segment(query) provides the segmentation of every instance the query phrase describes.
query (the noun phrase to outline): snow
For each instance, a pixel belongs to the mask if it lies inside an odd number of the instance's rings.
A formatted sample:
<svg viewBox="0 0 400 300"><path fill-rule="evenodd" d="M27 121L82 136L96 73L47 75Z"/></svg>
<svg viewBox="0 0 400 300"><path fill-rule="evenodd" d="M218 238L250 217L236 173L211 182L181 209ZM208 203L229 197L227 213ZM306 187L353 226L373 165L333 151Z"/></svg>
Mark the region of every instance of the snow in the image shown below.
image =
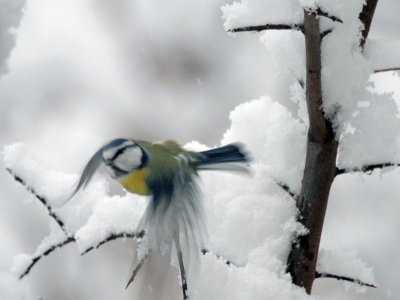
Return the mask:
<svg viewBox="0 0 400 300"><path fill-rule="evenodd" d="M10 273L6 272L0 272L0 288L1 294L3 299L18 300L24 300L29 299L29 297L30 293L28 288L23 284L14 276L10 275Z"/></svg>
<svg viewBox="0 0 400 300"><path fill-rule="evenodd" d="M263 163L269 176L279 182L286 184L295 192L299 193L302 175L304 167L306 143L306 125L293 117L284 106L268 97L262 97L262 98L241 104L231 112L230 117L232 123L231 128L227 130L222 140L222 144L229 143L236 141L243 141L248 147L254 158L255 163ZM251 132L249 135L249 127Z"/></svg>
<svg viewBox="0 0 400 300"><path fill-rule="evenodd" d="M6 0L1 0L0 3L1 10L0 11L0 76L7 71L8 68L6 62L9 56L11 51L15 44L15 35L14 30L19 24L22 14L23 8L25 4L25 0L16 0L12 1Z"/></svg>
<svg viewBox="0 0 400 300"><path fill-rule="evenodd" d="M17 254L13 259L12 267L11 268L11 272L18 276L18 277L24 273L29 265L32 261L32 257L30 255L26 254Z"/></svg>
<svg viewBox="0 0 400 300"><path fill-rule="evenodd" d="M144 211L145 205L144 201L138 196L128 194L123 197L118 196L108 197L102 197L105 199L97 204L93 213L88 220L87 223L76 232L77 245L80 251L83 252L89 248L99 243L112 234L129 233L135 233L140 218Z"/></svg>
<svg viewBox="0 0 400 300"><path fill-rule="evenodd" d="M240 105L230 115L232 124L222 140L222 145L239 140L247 146L253 157L252 176L204 171L201 176L203 182L204 198L210 233L206 246L210 253L200 258L200 267L203 271L196 280L189 279L194 299L216 299L220 298L241 299L244 294L252 293L254 299L264 298L266 289L271 290L270 299L304 299L308 298L302 289L292 286L290 277L285 272L287 256L290 250L292 236L306 232L295 220L296 210L295 202L276 182L292 185L294 190L298 192L304 159L305 125L294 119L283 106L266 97ZM57 207L56 212L65 221L68 232L75 236L78 249L81 253L91 247L95 247L103 240L112 234L127 233L134 232L146 205L146 199L138 196L129 194L109 196L105 178L98 176L85 190L63 206ZM52 201L51 197L61 199L70 194L73 185L72 180L78 176L52 171L30 153L29 147L22 144L13 144L5 147L4 152L5 165L43 196L52 204L59 205L60 201ZM65 235L52 220L50 235L42 241L37 250L36 254L63 240ZM22 272L32 257L24 255L16 260L12 268L17 272ZM218 279L222 281L219 292L205 289L206 285ZM229 267L216 256L221 256L238 265ZM284 149L292 144L292 155L272 149ZM186 145L191 148L204 148L205 146L195 142ZM60 183L66 177L71 181L64 181L64 187Z"/></svg>
<svg viewBox="0 0 400 300"><path fill-rule="evenodd" d="M293 25L302 23L303 17L303 12L297 0L290 0L283 2L279 0L244 0L236 3L236 1L229 5L222 6L223 16L225 20L224 27L226 31L236 28L249 26L269 24L288 24Z"/></svg>
<svg viewBox="0 0 400 300"><path fill-rule="evenodd" d="M320 273L324 273L337 275L344 276L358 280L365 283L371 284L375 284L375 278L371 267L367 266L367 264L359 258L359 256L353 251L346 249L325 249L320 249L317 265L317 271ZM353 287L359 288L359 285L353 283Z"/></svg>
<svg viewBox="0 0 400 300"><path fill-rule="evenodd" d="M379 38L369 39L365 47L365 55L373 66L374 70L379 70L396 67L400 67L400 55L398 50L400 47L400 37L394 38Z"/></svg>
<svg viewBox="0 0 400 300"><path fill-rule="evenodd" d="M268 97L264 97L239 105L230 115L231 126L220 143L225 144L239 140L244 143L253 156L252 176L213 172L201 172L202 185L210 239L205 243L209 253L200 257L200 273L191 272L188 279L193 299L243 299L244 295L252 294L252 299L265 299L268 290L267 299L312 299L300 288L292 285L290 277L285 270L293 236L305 234L306 230L295 220L297 211L294 200L276 182L288 185L298 194L304 161L306 125L292 116L285 107ZM126 193L122 195L109 196L106 179L98 175L85 190L63 206L57 207L56 213L65 221L68 232L74 235L79 253L97 245L112 234L133 233L146 206L146 198ZM62 199L62 194L69 195L73 184L67 181L64 187L60 183L64 177L77 180L77 176L50 170L30 153L29 147L22 144L13 144L5 147L4 152L5 165L26 182L32 181L31 187L39 192L51 203L59 205L59 201L54 202L49 198ZM362 262L353 255L342 268L336 263L332 269L332 259L320 260L320 269L329 272L348 273L349 265L354 266L352 275L357 275L359 279L370 280ZM49 234L37 248L35 256L64 240L66 235L52 219ZM21 274L33 258L28 255L22 255L15 258L12 268L17 274ZM186 147L201 149L207 147L197 142L191 142ZM206 289L211 282L218 283L219 289ZM229 260L233 265L227 266L224 260Z"/></svg>
<svg viewBox="0 0 400 300"><path fill-rule="evenodd" d="M31 2L37 13L43 11L43 23L31 21L38 15L32 14L25 21L29 29L21 32L22 47L16 49L13 66L17 71L3 81L2 95L13 116L5 108L2 122L14 130L1 143L22 140L27 144L10 144L4 148L4 165L46 199L64 222L66 232L76 238L76 242L39 262L50 261L42 270L35 265L25 282L16 280L35 256L65 239L66 234L33 196L28 204L23 200L26 194L11 178L3 199L15 194L12 209L25 211L23 216L6 212L1 219L2 233L19 238L14 249L5 242L7 255L38 247L29 254L17 255L10 267L15 275L0 270L0 296L5 299L35 299L46 277L45 297L53 285L60 295L60 286L73 291L85 278L89 288L73 297L90 300L95 289L97 299L110 299L109 294L132 299L124 290L120 273L126 273L134 247L115 242L81 259L78 255L113 234L134 232L148 199L119 191L103 173L98 174L87 188L63 206L78 178L79 166L110 135L144 134L151 130L151 135L198 136L179 122L169 131L162 131L170 121L163 113L174 96L155 89L163 102L159 102L157 111L126 104L132 101L126 87L148 76L150 68L155 75L145 86L146 93L135 95L138 99L149 94L157 84L151 80L179 71L149 56L150 47L142 41L149 39L159 48L163 45L189 45L191 40L167 26L170 2L155 12L166 26L138 27L134 17L128 18L135 32L145 32L146 39L133 36L126 25L118 34L128 36L143 67L136 81L116 67L127 62L112 59L116 53L106 46L112 39L103 35L94 18L83 18L86 2L77 11L66 1L58 11L48 3ZM216 172L201 173L203 199L208 219L209 237L205 246L211 252L199 257L199 274L190 274L188 280L191 299L316 299L294 285L285 270L291 240L294 235L307 233L296 221L296 209L293 199L277 184L285 184L295 193L299 193L304 165L307 118L304 88L304 38L299 31L266 31L259 36L270 64L259 73L242 72L247 80L239 83L252 91L247 99L258 98L237 106L230 115L230 125L219 144L242 141L252 154L251 176ZM400 160L398 106L384 85L377 94L370 76L376 69L398 66L398 40L376 38L367 42L364 54L358 47L360 23L356 20L363 1L296 0L282 1L243 0L223 7L225 29L262 24L297 24L302 22L304 8L317 8L343 19L343 25L320 16L322 30L333 29L322 41L324 110L333 123L340 143L338 167L347 169L368 164ZM335 179L331 192L318 263L318 271L355 278L370 283L378 282L379 290L368 290L364 298L379 299L398 294L397 271L393 263L398 257L398 183L400 176L398 168L388 168L368 176L356 174L342 175ZM335 285L336 280L320 279L315 282L315 293L323 299L359 299L357 295ZM182 92L184 103L195 107L194 112L185 114L184 119L210 131L216 130L214 122L206 115L192 122L193 116L202 115L196 92L189 94L191 87ZM220 66L224 78L196 77L195 83L209 90L211 80L222 86L221 96L230 99L240 86L231 82L232 71ZM16 9L0 22L0 46L12 47L10 26L17 26L22 1L5 1ZM53 112L44 112L54 99L56 105L65 100L78 103L71 114ZM255 60L230 56L227 62L257 67L261 56L251 53ZM191 14L175 9L175 22L190 21ZM66 20L64 11L72 17L71 24L48 27L59 19ZM137 126L130 121L149 116L151 126ZM199 45L212 38L207 30L206 39L195 42L198 52L209 54L216 50L204 51ZM170 56L179 48L170 47L167 57L174 64L185 55ZM193 140L187 147L202 150L210 147ZM267 87L262 96L254 89L256 80ZM148 2L139 4L150 12L161 5ZM169 287L180 293L176 272ZM75 69L72 59L76 53L84 64ZM158 282L145 282L145 287L154 291L159 288ZM191 77L186 73L175 81L168 81L167 87ZM107 277L98 271L108 267L117 271ZM205 30L191 24L189 36ZM54 36L69 37L56 48ZM58 55L66 49L68 60L60 62ZM20 223L32 229L32 233L17 229ZM106 292L99 284L111 279ZM6 254L2 256L3 269L8 267ZM83 48L75 47L73 42L77 36ZM65 91L68 84L72 86L74 97ZM40 221L50 225L38 231ZM0 58L0 74L4 69L4 59ZM75 97L78 89L85 89L85 93ZM30 224L28 219L35 214L39 216ZM228 96L228 85L236 86ZM159 275L159 264L151 275ZM124 51L133 50L124 44ZM90 279L83 277L86 270Z"/></svg>

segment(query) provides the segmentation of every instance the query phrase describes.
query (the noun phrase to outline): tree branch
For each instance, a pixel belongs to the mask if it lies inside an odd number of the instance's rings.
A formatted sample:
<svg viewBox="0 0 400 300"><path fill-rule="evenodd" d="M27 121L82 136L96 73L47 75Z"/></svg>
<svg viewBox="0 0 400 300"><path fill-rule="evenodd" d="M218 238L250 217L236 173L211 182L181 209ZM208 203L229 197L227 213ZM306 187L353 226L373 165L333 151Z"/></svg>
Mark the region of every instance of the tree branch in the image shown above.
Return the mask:
<svg viewBox="0 0 400 300"><path fill-rule="evenodd" d="M225 258L221 255L211 252L207 249L204 248L200 250L203 255L205 255L209 253L213 254L217 259L222 259L225 263L228 266L232 266L230 265L234 266L239 267L239 265L234 263L231 261Z"/></svg>
<svg viewBox="0 0 400 300"><path fill-rule="evenodd" d="M7 168L5 169L12 175L14 179L22 185L43 204L46 208L51 218L53 218L66 235L69 236L69 234L66 229L64 223L61 219L53 210L49 203L45 197L40 195L30 186L19 176L14 173L11 169Z"/></svg>
<svg viewBox="0 0 400 300"><path fill-rule="evenodd" d="M335 274L322 273L316 272L315 277L316 278L332 278L334 279L348 281L359 285L364 286L375 288L377 288L376 285L364 282L363 282L359 280L344 276L334 275Z"/></svg>
<svg viewBox="0 0 400 300"><path fill-rule="evenodd" d="M280 187L290 195L293 199L297 201L297 200L299 197L299 195L292 191L289 186L281 182L277 181L275 181L278 186Z"/></svg>
<svg viewBox="0 0 400 300"><path fill-rule="evenodd" d="M112 234L107 237L103 240L98 243L97 245L90 247L80 254L83 255L84 255L94 249L97 249L104 244L110 241L121 238L143 238L145 234L145 231L142 231L138 233L124 233Z"/></svg>
<svg viewBox="0 0 400 300"><path fill-rule="evenodd" d="M259 25L247 26L230 29L229 28L228 32L245 32L254 31L258 32L266 30L298 30L302 32L304 32L304 25L302 24L265 24L263 25ZM330 19L334 22L336 22L343 23L343 22L340 18L330 14L324 11L320 8L318 8L318 9L314 11L312 10L308 10L308 13L313 14L313 13L319 16L322 16ZM325 34L320 38L322 38L327 34L331 32L333 30L330 30L325 32Z"/></svg>
<svg viewBox="0 0 400 300"><path fill-rule="evenodd" d="M317 258L323 225L329 196L330 188L335 176L337 150L338 144L331 123L325 116L323 109L323 97L321 79L321 35L319 23L316 12L304 11L304 29L306 53L306 97L309 125L307 140L306 160L302 182L301 192L296 203L299 211L298 220L309 232L305 235L299 236L292 244L292 248L288 258L287 271L291 274L293 283L304 288L310 295L315 275Z"/></svg>
<svg viewBox="0 0 400 300"><path fill-rule="evenodd" d="M32 262L28 265L24 272L19 276L19 279L21 279L27 275L28 275L33 266L40 260L45 256L46 256L51 253L58 248L61 248L66 245L72 242L75 242L75 238L73 237L67 237L66 239L59 243L51 246L44 251L40 254L37 255L32 258Z"/></svg>
<svg viewBox="0 0 400 300"><path fill-rule="evenodd" d="M366 0L366 2L363 6L362 10L359 15L359 19L363 25L363 28L361 32L361 35L359 43L360 47L363 51L365 43L368 36L369 32L372 22L375 10L378 0Z"/></svg>
<svg viewBox="0 0 400 300"><path fill-rule="evenodd" d="M316 13L318 16L322 16L330 19L334 22L336 22L343 23L343 22L340 18L333 15L331 15L328 13L324 11L320 8L319 7L316 11ZM309 10L309 12L312 12L312 10Z"/></svg>
<svg viewBox="0 0 400 300"><path fill-rule="evenodd" d="M333 28L329 28L331 29L328 29L320 33L320 39L321 41L329 34L333 31Z"/></svg>
<svg viewBox="0 0 400 300"><path fill-rule="evenodd" d="M374 73L386 72L395 71L400 71L400 67L393 67L391 68L386 68L378 69L374 70Z"/></svg>
<svg viewBox="0 0 400 300"><path fill-rule="evenodd" d="M253 31L258 32L266 30L294 30L303 31L303 25L301 24L266 24L262 25L258 25L241 27L230 29L229 28L228 32L248 32Z"/></svg>
<svg viewBox="0 0 400 300"><path fill-rule="evenodd" d="M376 169L382 169L388 167L399 167L400 165L400 163L381 163L377 164L365 165L361 167L359 167L348 169L343 169L337 168L336 171L336 176L349 173L359 172L363 172L369 175Z"/></svg>

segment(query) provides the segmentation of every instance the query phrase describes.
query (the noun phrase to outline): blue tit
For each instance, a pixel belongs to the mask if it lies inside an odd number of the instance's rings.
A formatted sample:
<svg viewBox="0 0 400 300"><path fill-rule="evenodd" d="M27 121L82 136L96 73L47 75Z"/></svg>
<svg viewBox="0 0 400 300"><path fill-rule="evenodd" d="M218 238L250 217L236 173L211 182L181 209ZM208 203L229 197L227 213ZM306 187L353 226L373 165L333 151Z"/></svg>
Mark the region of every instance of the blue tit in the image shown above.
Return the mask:
<svg viewBox="0 0 400 300"><path fill-rule="evenodd" d="M173 140L169 140L152 143L140 140L119 138L113 140L99 149L88 162L84 169L72 196L81 189L87 186L99 166L103 164L111 177L116 180L128 191L135 194L151 196L151 200L139 224L138 232L144 230L148 239L148 247L152 250L159 250L163 242L174 244L177 249L181 249L183 244L188 248L195 248L201 245L205 230L203 208L197 179L198 171L205 170L227 170L238 171L245 170L249 159L241 144L232 144L209 150L198 152L186 150Z"/></svg>

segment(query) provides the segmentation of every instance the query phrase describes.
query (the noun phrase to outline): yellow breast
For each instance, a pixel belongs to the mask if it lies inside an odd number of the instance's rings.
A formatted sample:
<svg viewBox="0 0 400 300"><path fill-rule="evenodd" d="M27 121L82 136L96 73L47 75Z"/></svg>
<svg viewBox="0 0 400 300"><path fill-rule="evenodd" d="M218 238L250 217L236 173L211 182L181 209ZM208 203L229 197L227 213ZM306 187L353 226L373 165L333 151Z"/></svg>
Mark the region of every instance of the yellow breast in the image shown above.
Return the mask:
<svg viewBox="0 0 400 300"><path fill-rule="evenodd" d="M135 193L141 195L149 195L149 191L146 182L146 178L148 174L148 168L144 168L137 170L125 176L118 179L119 183L124 186L124 188L130 192Z"/></svg>

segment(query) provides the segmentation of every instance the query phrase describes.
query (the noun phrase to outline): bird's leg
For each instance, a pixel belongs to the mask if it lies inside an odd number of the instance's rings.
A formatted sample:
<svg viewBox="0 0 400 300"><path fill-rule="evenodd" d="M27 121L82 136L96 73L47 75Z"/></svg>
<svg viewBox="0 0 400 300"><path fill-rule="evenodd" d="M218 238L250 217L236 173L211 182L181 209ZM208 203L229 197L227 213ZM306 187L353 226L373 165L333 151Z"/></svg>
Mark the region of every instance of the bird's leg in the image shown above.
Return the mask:
<svg viewBox="0 0 400 300"><path fill-rule="evenodd" d="M187 293L187 283L186 274L184 266L182 252L179 243L179 237L176 237L175 240L175 245L176 247L179 264L181 279L181 284L183 295L183 299L185 300L189 299Z"/></svg>

